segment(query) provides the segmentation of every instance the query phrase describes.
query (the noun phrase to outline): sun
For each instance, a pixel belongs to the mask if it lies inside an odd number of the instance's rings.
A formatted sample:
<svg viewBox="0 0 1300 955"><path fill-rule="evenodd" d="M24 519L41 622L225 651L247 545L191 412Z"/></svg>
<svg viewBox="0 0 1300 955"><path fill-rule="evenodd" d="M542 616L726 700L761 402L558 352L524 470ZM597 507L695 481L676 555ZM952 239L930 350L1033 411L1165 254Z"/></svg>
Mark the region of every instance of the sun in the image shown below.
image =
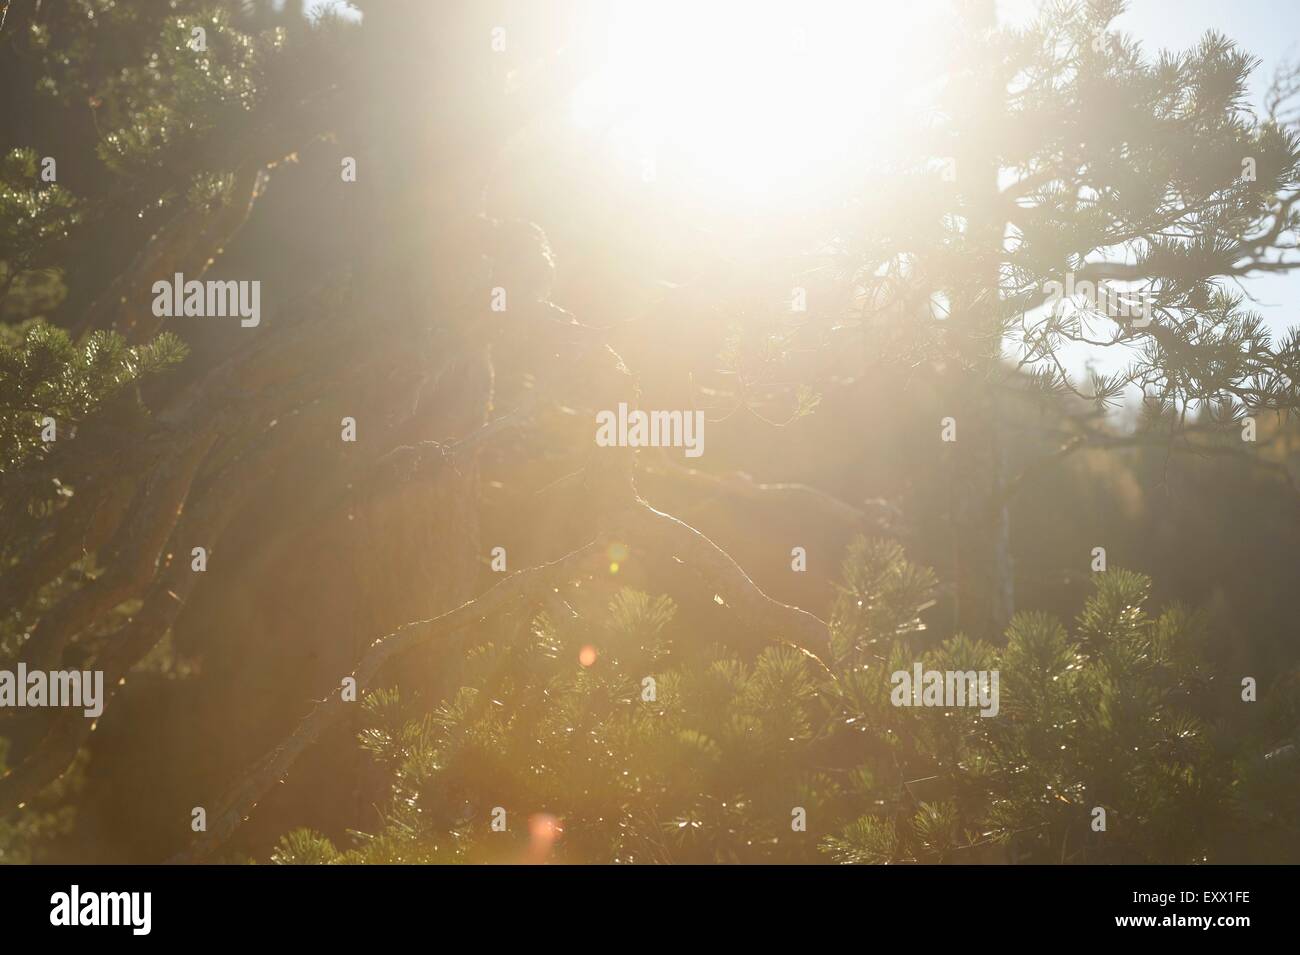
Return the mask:
<svg viewBox="0 0 1300 955"><path fill-rule="evenodd" d="M933 0L909 2L685 3L671 1L655 3L620 3L613 9L600 40L608 55L604 66L575 92L572 114L578 125L601 134L613 157L645 181L674 177L710 190L756 195L798 191L808 181L847 161L887 133L904 99L902 92L915 82L933 20L941 5Z"/></svg>

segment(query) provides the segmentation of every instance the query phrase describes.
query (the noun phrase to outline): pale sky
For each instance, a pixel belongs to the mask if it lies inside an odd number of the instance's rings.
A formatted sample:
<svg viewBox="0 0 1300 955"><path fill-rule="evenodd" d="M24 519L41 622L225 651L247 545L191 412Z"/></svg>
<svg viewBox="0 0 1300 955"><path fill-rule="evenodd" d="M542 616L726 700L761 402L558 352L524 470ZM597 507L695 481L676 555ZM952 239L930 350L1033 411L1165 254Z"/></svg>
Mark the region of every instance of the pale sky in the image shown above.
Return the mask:
<svg viewBox="0 0 1300 955"><path fill-rule="evenodd" d="M1294 61L1300 53L1300 0L1137 0L1119 22L1124 30L1149 40L1152 45L1180 49L1193 45L1208 28L1219 31L1262 60L1252 83L1253 100L1258 106L1279 62ZM1277 333L1300 322L1300 272L1287 275L1269 275L1253 278L1245 287L1260 301L1258 307Z"/></svg>
<svg viewBox="0 0 1300 955"><path fill-rule="evenodd" d="M1279 63L1300 57L1300 0L1130 0L1128 11L1115 22L1117 28L1140 39L1151 52L1161 48L1184 50L1194 46L1208 29L1220 32L1262 61L1252 78L1252 101L1258 106ZM1245 289L1259 301L1255 308L1263 315L1276 335L1300 321L1300 272L1287 275L1263 275L1242 283ZM999 9L1004 17L1014 18L1037 6L1034 0L1000 0Z"/></svg>

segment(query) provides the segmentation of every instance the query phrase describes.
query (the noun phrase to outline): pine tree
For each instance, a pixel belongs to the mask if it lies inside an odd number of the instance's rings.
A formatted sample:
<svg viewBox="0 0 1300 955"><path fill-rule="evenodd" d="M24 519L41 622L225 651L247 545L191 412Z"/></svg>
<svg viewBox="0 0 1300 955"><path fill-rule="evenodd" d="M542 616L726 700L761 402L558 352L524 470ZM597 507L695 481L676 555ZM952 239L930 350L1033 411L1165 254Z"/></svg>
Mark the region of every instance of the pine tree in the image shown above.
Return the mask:
<svg viewBox="0 0 1300 955"><path fill-rule="evenodd" d="M492 180L588 67L564 42L565 15L525 11L520 44L489 56L496 11L481 3L357 0L365 21L301 17L302 5L191 0L162 4L78 0L65 4L11 4L0 37L0 107L17 121L0 132L0 652L6 662L104 669L123 741L164 726L180 737L131 750L154 771L100 784L93 797L146 832L124 850L152 860L182 848L190 806L228 789L195 853L213 852L287 772L328 828L362 798L349 784L312 788L311 772L336 781L352 735L339 678L397 690L372 696L370 746L397 776L399 791L371 857L480 858L499 851L481 816L509 796L509 840L549 812L571 822L556 851L590 859L814 858L819 838L890 847L887 858L947 857L985 839L1012 839L1020 853L1078 857L1074 798L1112 799L1117 832L1136 814L1090 752L1059 757L1022 721L1023 734L885 709L884 666L911 653L929 579L886 547L856 551L833 624L771 598L709 536L643 500L636 484L656 465L623 449L592 455L591 412L700 390L767 426L814 417L824 383L858 377L901 352L948 406L970 409L953 461L967 570L949 580L971 634L999 634L1013 604L1006 448L1007 392L1108 404L1125 383L1145 389L1152 411L1142 442L1219 433L1247 408L1293 409L1296 341L1273 342L1227 281L1293 266L1282 254L1296 225L1297 141L1280 114L1253 118L1241 110L1249 57L1213 35L1189 55L1148 62L1132 42L1106 32L1117 4L1062 5L1024 31L996 30L974 3L937 47L948 65L938 127L900 138L872 190L814 221L802 240L830 254L836 287L797 329L779 296L806 268L805 247L662 294L648 320L612 326L554 303L553 222L526 223ZM1193 629L1175 619L1092 620L1088 609L1072 637L1036 618L1014 618L1005 647L959 638L923 651L977 664L1049 651L1080 660L1064 679L1078 694L1051 699L1104 738L1156 745L1157 755L1125 768L1174 817L1226 792L1278 827L1274 764L1285 763L1286 716L1254 729L1233 773L1199 749L1214 722L1160 681L1191 685L1161 633ZM638 628L671 632L669 603L625 593L611 608L590 668L572 670L581 622L534 612L614 542L667 579L681 573L733 615L707 654L694 639L656 650ZM1105 344L1137 351L1131 371L1083 390L1056 369L1059 348L1087 336L1081 319L1036 311L1065 272L1146 283L1160 315L1152 325L1118 322ZM6 721L0 816L8 820L65 776L90 742L90 722L43 714ZM151 309L153 283L174 276L265 279L276 297L257 332L165 320ZM564 509L526 508L534 552L493 590L480 587L489 464L527 490L564 486ZM863 508L810 488L665 467L692 487L790 500L865 524ZM946 778L966 759L981 767L1032 750L1055 797L1002 778L973 793L953 779L912 800L914 772ZM529 621L475 651L513 675L463 672L433 637L483 642L506 608ZM1116 438L1067 400L1052 407L1067 452ZM1121 664L1139 660L1137 691L1162 714L1155 728L1113 696ZM1152 823L1118 841L1126 858L1158 858L1182 850ZM674 789L633 763L605 766L608 752L692 770ZM220 734L210 762L197 767L185 734ZM792 366L813 336L832 374ZM319 840L299 834L281 852L336 858ZM659 288L651 263L631 264L630 283ZM653 724L638 689L648 675L659 685ZM185 559L197 545L221 556L201 573ZM1014 374L1000 360L1004 340L1022 349ZM930 321L937 301L951 306L947 332ZM880 752L869 764L845 751L865 741ZM1094 600L1142 600L1142 584ZM856 324L863 347L844 349L840 335ZM506 313L487 305L498 288L510 292ZM339 440L341 420L358 425L359 441ZM1102 261L1091 252L1126 248L1134 256ZM502 768L483 739L519 760ZM301 723L302 701L327 699Z"/></svg>
<svg viewBox="0 0 1300 955"><path fill-rule="evenodd" d="M1234 838L1261 832L1294 840L1293 807L1283 792L1296 768L1266 754L1222 694L1235 689L1203 659L1204 618L1179 606L1149 613L1149 579L1121 569L1101 574L1071 631L1046 614L1021 613L996 645L957 636L928 642L922 616L933 603L934 575L908 561L896 543L859 539L846 557L832 623L836 644L829 672L788 648L767 648L748 660L681 630L671 599L622 589L597 619L543 612L525 630L512 623L472 647L441 698L411 700L381 688L364 701L368 726L359 739L393 783L380 828L343 849L319 833L299 829L284 836L272 858L285 863L548 861L589 863L811 861L870 863L990 861L1191 863L1232 858ZM1000 671L1000 711L991 719L970 707L898 707L892 674L916 664L939 671ZM808 828L792 827L800 811Z"/></svg>

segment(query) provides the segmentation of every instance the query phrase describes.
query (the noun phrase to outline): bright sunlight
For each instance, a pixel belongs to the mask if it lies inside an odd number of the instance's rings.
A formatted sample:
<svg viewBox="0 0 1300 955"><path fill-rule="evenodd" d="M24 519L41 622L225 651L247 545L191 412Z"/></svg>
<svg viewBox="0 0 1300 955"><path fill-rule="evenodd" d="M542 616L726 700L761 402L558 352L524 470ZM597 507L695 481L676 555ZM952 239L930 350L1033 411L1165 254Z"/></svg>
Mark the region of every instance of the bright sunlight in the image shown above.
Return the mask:
<svg viewBox="0 0 1300 955"><path fill-rule="evenodd" d="M900 94L918 70L936 8L929 0L903 6L856 2L746 4L744 17L736 17L734 5L718 3L619 4L611 15L604 38L609 60L574 96L574 119L582 126L607 132L617 159L643 180L671 176L708 189L750 194L798 192L800 183L868 148L889 131L899 110Z"/></svg>

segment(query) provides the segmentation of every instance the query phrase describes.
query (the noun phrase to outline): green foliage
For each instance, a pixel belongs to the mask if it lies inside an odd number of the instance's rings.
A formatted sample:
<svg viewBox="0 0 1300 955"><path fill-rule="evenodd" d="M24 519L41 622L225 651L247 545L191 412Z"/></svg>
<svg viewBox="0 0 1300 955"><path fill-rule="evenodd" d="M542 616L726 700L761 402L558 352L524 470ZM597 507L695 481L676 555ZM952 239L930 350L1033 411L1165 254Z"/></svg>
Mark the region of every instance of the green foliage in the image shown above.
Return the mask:
<svg viewBox="0 0 1300 955"><path fill-rule="evenodd" d="M1006 297L1003 329L1020 337L1039 391L1086 396L1103 408L1116 402L1123 387L1136 383L1152 402L1184 408L1207 402L1293 407L1300 356L1293 335L1275 343L1263 319L1227 281L1243 272L1242 265L1300 222L1292 202L1282 200L1300 178L1300 137L1273 116L1257 116L1248 106L1248 81L1259 61L1218 33L1207 33L1191 51L1150 56L1135 39L1109 30L1123 3L1046 5L1036 22L998 37L1004 72L1019 89L1009 116L1019 127L1052 131L1019 144L1004 157L1005 165L1027 184L1014 220L1021 239L1005 258L1015 293ZM1119 272L1136 283L1153 304L1152 325L1144 331L1094 305L1026 320L1026 303L1041 304L1043 283L1070 270L1082 273L1100 257L1129 264ZM1078 385L1053 360L1070 342L1093 341L1131 349L1132 362L1122 374L1092 377L1091 387ZM1242 175L1246 157L1254 164L1254 176Z"/></svg>
<svg viewBox="0 0 1300 955"><path fill-rule="evenodd" d="M884 806L826 841L826 848L840 861L943 861L986 858L978 850L995 843L1007 846L1016 860L1047 862L1192 862L1204 858L1216 834L1225 830L1229 766L1224 745L1201 716L1212 705L1214 688L1200 660L1203 632L1199 618L1175 607L1152 619L1145 610L1151 582L1139 574L1116 570L1098 576L1073 633L1045 614L1019 613L1008 628L1004 645L996 648L957 636L928 651L915 653L902 641L894 645L889 668L855 668L847 703L868 736L888 749L895 771L872 795ZM997 670L1000 674L1000 710L987 719L976 710L891 706L887 670L906 669L911 659L921 659L925 670ZM1107 831L1092 832L1093 808L1106 810ZM885 840L880 828L891 826L894 834ZM882 847L892 847L893 857L880 857Z"/></svg>
<svg viewBox="0 0 1300 955"><path fill-rule="evenodd" d="M163 333L146 345L129 347L118 333L94 331L81 345L74 344L66 332L38 320L18 328L0 326L0 472L14 470L40 455L46 446L41 439L42 419L49 417L56 421L60 438L70 437L77 424L126 386L184 359L185 346L171 333Z"/></svg>
<svg viewBox="0 0 1300 955"><path fill-rule="evenodd" d="M79 758L64 776L45 790L37 800L23 812L8 818L0 817L0 865L19 865L42 861L42 854L52 841L71 831L75 811L69 804L69 797L79 789L84 778L85 758ZM11 744L0 735L0 776L8 770L7 756Z"/></svg>
<svg viewBox="0 0 1300 955"><path fill-rule="evenodd" d="M807 862L880 863L916 861L1189 862L1212 858L1217 837L1249 821L1230 795L1234 785L1249 791L1257 825L1274 825L1287 797L1252 776L1234 783L1234 735L1210 723L1220 687L1203 662L1204 620L1178 607L1150 615L1148 578L1122 570L1100 574L1072 632L1046 614L1019 614L997 647L959 635L927 647L920 616L934 586L932 573L909 563L896 543L859 540L849 550L833 615L834 663L829 674L796 650L774 645L749 661L681 633L672 601L623 589L599 621L543 612L521 636L497 635L471 648L455 689L433 705L385 689L368 694L362 743L389 772L394 783L381 830L342 852L322 835L299 830L283 839L273 858L279 862L554 861L573 862ZM927 670L1000 671L1000 710L984 718L977 707L900 707L891 703L892 672L911 669L916 660ZM1107 831L1092 831L1093 807L1106 809ZM492 831L494 808L506 809L507 829ZM796 807L807 813L807 832L791 827ZM578 662L583 647L596 650L591 666Z"/></svg>
<svg viewBox="0 0 1300 955"><path fill-rule="evenodd" d="M196 151L212 132L254 108L261 88L259 58L284 43L281 30L260 39L234 28L227 10L214 9L192 15L166 18L159 35L140 62L105 80L96 94L105 102L123 104L107 117L115 127L105 135L99 147L99 156L112 171L135 178L166 170L181 156ZM190 46L196 29L204 30L205 51L197 56Z"/></svg>
<svg viewBox="0 0 1300 955"><path fill-rule="evenodd" d="M329 864L339 861L341 855L326 838L308 829L298 829L282 837L276 849L272 854L272 861L277 864L295 865L316 864Z"/></svg>
<svg viewBox="0 0 1300 955"><path fill-rule="evenodd" d="M393 797L385 812L383 830L339 861L524 860L536 851L537 833L553 815L564 829L554 851L563 861L740 861L811 855L811 842L798 843L789 826L791 806L808 798L799 788L814 777L810 746L824 720L816 679L805 656L787 648L771 648L750 665L715 650L685 651L676 645L673 602L624 589L610 602L607 617L593 632L582 623L541 614L518 643L488 642L471 649L460 687L425 715L415 719L394 692L370 693L365 705L372 724L361 740L393 774ZM284 842L277 857L299 861L323 850ZM507 831L492 832L490 817L495 806L507 808ZM596 651L596 662L584 668L577 658L588 645Z"/></svg>
<svg viewBox="0 0 1300 955"><path fill-rule="evenodd" d="M1196 861L1223 857L1225 837L1296 845L1300 728L1295 677L1278 681L1254 722L1230 707L1237 677L1215 673L1203 650L1206 620L1178 607L1150 612L1150 581L1119 570L1101 576L1072 629L1044 614L1022 614L998 637L933 639L922 622L936 583L893 543L857 541L850 550L832 612L829 672L783 645L743 658L684 628L670 599L621 590L602 614L541 613L518 633L507 623L478 636L443 692L376 691L366 698L363 744L392 780L380 825L343 848L310 829L288 833L271 856L276 863L429 862L545 859L600 862ZM953 185L929 181L934 155L889 157L898 172L847 204L859 223L827 223L839 273L851 277L875 362L889 362L900 336L909 367L1001 356L1004 337L1021 344L1029 387L1057 397L1085 395L1104 409L1135 384L1147 394L1148 426L1167 429L1198 402L1233 419L1244 407L1296 407L1300 334L1277 341L1228 282L1271 256L1300 220L1287 198L1300 176L1300 142L1286 125L1244 109L1251 58L1214 34L1189 53L1147 58L1134 42L1113 35L1104 56L1093 43L1120 8L1116 3L1062 4L1022 31L957 30L974 66L943 50L955 73L997 78L990 110L969 97L981 84L941 83L956 98L920 115L949 117L942 136L891 137L897 144L986 141L992 116L1034 136L1001 135L983 186L964 155ZM183 197L191 209L213 212L233 199L233 164L285 155L267 143L286 115L310 115L311 99L358 76L335 69L347 26L317 29L314 67L253 4L174 0L156 6L114 0L39 5L12 46L35 93L35 142L64 149L78 194L42 180L40 152L13 148L0 162L0 571L4 576L61 530L49 518L94 475L56 468L66 438L107 451L88 458L105 472L135 435L84 424L119 407L144 417L132 385L182 359L184 347L170 334L138 347L107 331L76 341L47 321L78 324L61 306L96 301L118 271ZM802 362L810 329L780 302L778 319L737 322L717 356L735 409L778 424L811 415L821 399ZM1040 311L1045 282L1096 264L1097 255L1119 260L1158 304L1157 321L1146 331L1087 308L1059 316ZM918 662L936 670L997 670L1002 674L1000 714L892 705L890 674ZM34 592L0 593L0 661L15 653L34 621L114 559L108 551L82 556ZM35 859L67 822L67 809L37 809L0 823L0 861ZM1130 368L1077 386L1055 361L1062 350L1093 339L1133 350ZM80 652L139 608L127 600L87 626L75 645ZM1016 234L972 227L972 212L1005 205ZM878 314L889 303L922 319L910 337ZM301 136L301 142L354 124L350 105ZM733 301L718 311L753 318L773 303ZM59 445L40 441L43 418L56 419ZM1094 806L1107 809L1107 832L1090 829ZM794 808L807 811L808 831L791 829ZM507 811L505 832L491 829L496 806ZM189 47L196 26L205 30L206 51ZM1256 160L1256 178L1241 176L1242 157ZM982 192L1005 181L1019 196ZM937 298L954 322L932 320ZM60 804L63 782L41 796Z"/></svg>
<svg viewBox="0 0 1300 955"><path fill-rule="evenodd" d="M56 183L41 180L41 159L33 149L13 149L0 160L0 317L10 321L29 317L59 306L66 293L59 269L34 267L40 252L50 246L67 239L81 217L81 206L71 194Z"/></svg>

